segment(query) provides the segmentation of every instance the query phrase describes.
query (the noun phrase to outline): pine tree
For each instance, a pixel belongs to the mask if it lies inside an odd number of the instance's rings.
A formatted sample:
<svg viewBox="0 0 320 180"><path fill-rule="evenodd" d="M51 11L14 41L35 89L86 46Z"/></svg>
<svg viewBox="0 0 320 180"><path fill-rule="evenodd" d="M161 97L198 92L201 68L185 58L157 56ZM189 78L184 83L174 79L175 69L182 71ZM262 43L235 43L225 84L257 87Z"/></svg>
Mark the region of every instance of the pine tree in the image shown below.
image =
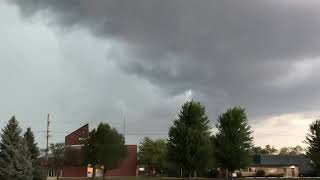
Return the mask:
<svg viewBox="0 0 320 180"><path fill-rule="evenodd" d="M32 180L33 177L32 172L32 165L31 160L26 143L21 135L22 131L17 121L14 116L9 120L9 121L6 127L2 130L0 146L0 180Z"/></svg>
<svg viewBox="0 0 320 180"><path fill-rule="evenodd" d="M34 135L30 127L29 127L25 133L24 135L24 139L27 145L31 160L32 160L33 174L33 180L44 180L46 179L44 169L42 168L40 163L41 163L39 158L38 158L40 154L39 148L37 147L37 143L35 143L35 140Z"/></svg>
<svg viewBox="0 0 320 180"><path fill-rule="evenodd" d="M311 163L316 171L317 175L320 175L320 120L318 119L310 125L309 130L309 132L306 138L305 142L308 146L306 150L306 155L311 159L312 163Z"/></svg>

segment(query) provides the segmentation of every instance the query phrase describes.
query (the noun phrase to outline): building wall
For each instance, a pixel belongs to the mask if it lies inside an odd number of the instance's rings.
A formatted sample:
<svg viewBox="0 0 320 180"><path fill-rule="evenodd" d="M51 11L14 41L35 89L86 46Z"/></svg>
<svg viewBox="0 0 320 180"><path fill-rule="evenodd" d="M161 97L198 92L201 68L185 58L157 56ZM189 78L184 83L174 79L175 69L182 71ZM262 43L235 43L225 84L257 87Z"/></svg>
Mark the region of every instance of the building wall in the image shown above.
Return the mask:
<svg viewBox="0 0 320 180"><path fill-rule="evenodd" d="M63 177L87 177L87 168L85 167L80 167L70 166L67 166L63 167Z"/></svg>
<svg viewBox="0 0 320 180"><path fill-rule="evenodd" d="M89 130L89 126L90 125L86 124L75 131L71 133L65 137L65 144L66 146L77 145L81 145L81 138L85 138L88 137Z"/></svg>
<svg viewBox="0 0 320 180"><path fill-rule="evenodd" d="M258 170L262 170L264 171L266 176L275 175L279 175L283 174L284 177L298 177L299 175L299 169L296 165L293 171L292 170L290 167L291 166L259 166L257 167L251 167L253 170L254 168L256 173Z"/></svg>
<svg viewBox="0 0 320 180"><path fill-rule="evenodd" d="M128 149L128 154L127 158L123 161L121 165L118 169L112 170L108 172L107 171L107 176L136 176L137 174L137 145L127 145Z"/></svg>

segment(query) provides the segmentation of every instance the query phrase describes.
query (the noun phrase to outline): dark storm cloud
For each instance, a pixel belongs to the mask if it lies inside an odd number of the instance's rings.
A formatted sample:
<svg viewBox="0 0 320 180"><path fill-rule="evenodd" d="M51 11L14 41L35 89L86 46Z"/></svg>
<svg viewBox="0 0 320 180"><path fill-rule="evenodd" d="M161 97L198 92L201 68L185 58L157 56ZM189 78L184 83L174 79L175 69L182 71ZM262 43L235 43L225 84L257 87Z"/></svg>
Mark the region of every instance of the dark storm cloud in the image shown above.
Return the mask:
<svg viewBox="0 0 320 180"><path fill-rule="evenodd" d="M175 95L190 89L195 92L195 96L205 102L210 112L215 115L227 106L234 105L243 105L247 107L252 115L263 115L277 113L311 110L318 104L316 100L320 87L316 83L319 79L319 74L311 67L318 67L317 59L320 54L320 4L316 1L302 1L276 0L256 1L252 0L236 1L206 1L184 0L165 1L155 0L104 0L7 0L18 5L24 18L37 14L49 18L50 23L58 25L63 28L74 30L79 28L87 30L99 38L112 39L122 44L125 50L120 51L123 55L112 55L118 58L116 63L125 71L142 77L166 91L170 95ZM306 64L312 68L304 68Z"/></svg>

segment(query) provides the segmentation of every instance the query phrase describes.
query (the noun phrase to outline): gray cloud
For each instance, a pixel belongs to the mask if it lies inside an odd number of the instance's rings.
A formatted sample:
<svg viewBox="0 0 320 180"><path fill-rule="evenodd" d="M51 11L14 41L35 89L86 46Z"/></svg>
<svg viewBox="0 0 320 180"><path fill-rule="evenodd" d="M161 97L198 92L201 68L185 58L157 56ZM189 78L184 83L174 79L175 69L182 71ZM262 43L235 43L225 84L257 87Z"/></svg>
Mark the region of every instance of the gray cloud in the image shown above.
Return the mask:
<svg viewBox="0 0 320 180"><path fill-rule="evenodd" d="M276 0L254 1L250 0L238 1L202 1L186 0L164 1L148 0L128 1L110 0L106 1L94 0L89 1L83 0L58 0L54 1L46 0L7 0L17 5L23 17L40 16L44 19L48 19L49 25L57 26L68 31L86 30L96 37L114 45L111 49L106 50L107 59L124 72L135 75L134 77L146 79L154 86L161 89L162 97L175 97L189 89L193 89L194 97L204 102L207 106L211 119L215 119L216 115L232 105L242 105L248 108L250 117L255 118L261 116L292 112L314 111L320 105L315 97L319 96L320 86L316 83L319 79L319 72L315 71L319 67L320 39L318 35L320 31L320 3L311 0L302 2L285 0ZM161 119L170 116L167 108L161 109L159 105L156 113L150 109L148 116L141 117L137 114L135 118L148 122L148 118ZM80 72L77 76L85 75L81 81L87 81L82 88L98 81L103 82L105 76L102 68L102 73L91 78L86 76L93 72ZM77 58L69 57L77 61L69 67L76 67L77 71L82 68L86 71L91 65L97 72L96 66L100 62L87 62L83 64L78 62ZM101 89L106 91L106 86L101 84ZM70 94L65 94L63 98L69 98ZM99 101L99 97L89 99ZM104 93L99 91L95 94Z"/></svg>

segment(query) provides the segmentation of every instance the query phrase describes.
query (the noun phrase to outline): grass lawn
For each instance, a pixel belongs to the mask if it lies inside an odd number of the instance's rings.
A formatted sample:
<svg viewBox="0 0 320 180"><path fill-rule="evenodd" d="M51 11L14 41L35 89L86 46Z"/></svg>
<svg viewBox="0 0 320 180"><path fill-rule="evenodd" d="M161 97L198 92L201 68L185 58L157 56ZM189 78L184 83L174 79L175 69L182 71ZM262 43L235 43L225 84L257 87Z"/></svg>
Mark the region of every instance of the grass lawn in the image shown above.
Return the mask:
<svg viewBox="0 0 320 180"><path fill-rule="evenodd" d="M184 180L181 178L174 178L156 177L105 177L106 180ZM233 180L297 180L301 179L308 180L314 180L312 179L320 180L320 178L236 178ZM59 178L62 180L91 180L91 178ZM226 180L222 178L192 178L195 180L210 180L208 179L217 180ZM102 180L102 178L96 178L96 180ZM55 180L55 178L51 179L47 179L50 180ZM187 177L186 179L188 179Z"/></svg>
<svg viewBox="0 0 320 180"><path fill-rule="evenodd" d="M183 178L174 178L158 177L105 177L106 180L183 180ZM91 178L59 178L62 180L91 180ZM194 178L194 180L202 180L206 179L206 180L209 178ZM98 178L95 179L97 180L102 180L102 178L100 177ZM216 180L223 180L225 179L220 179L216 178ZM51 179L47 179L50 180L55 180L55 178Z"/></svg>

